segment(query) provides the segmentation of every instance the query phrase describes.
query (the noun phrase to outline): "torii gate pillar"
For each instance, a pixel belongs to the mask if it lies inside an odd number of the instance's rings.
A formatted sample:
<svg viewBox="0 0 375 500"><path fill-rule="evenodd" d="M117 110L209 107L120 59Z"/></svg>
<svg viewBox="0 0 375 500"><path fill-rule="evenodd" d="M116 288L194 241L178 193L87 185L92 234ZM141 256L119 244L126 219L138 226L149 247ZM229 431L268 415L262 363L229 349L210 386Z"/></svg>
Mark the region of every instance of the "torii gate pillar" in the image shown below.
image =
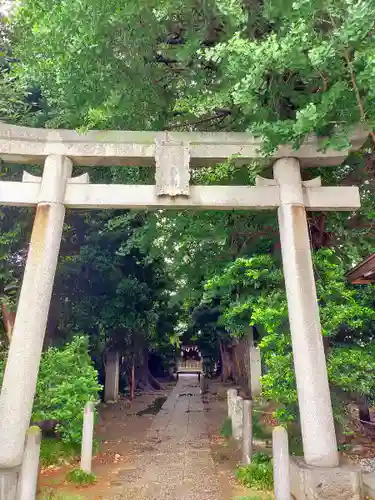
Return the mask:
<svg viewBox="0 0 375 500"><path fill-rule="evenodd" d="M6 482L0 482L0 497L9 500L14 499L17 473L23 458L26 432L30 422L43 343L61 240L65 214L64 198L66 185L72 170L72 163L70 159L60 156L49 156L46 160L42 180L30 244L14 327L2 386L0 412L0 434L1 438L0 455L0 469L7 469ZM13 469L15 480L11 480L10 476Z"/></svg>
<svg viewBox="0 0 375 500"><path fill-rule="evenodd" d="M363 498L363 485L361 472L353 467L340 466L333 417L321 328L308 229L299 161L294 158L283 158L274 162L274 180L279 186L280 204L278 210L278 215L284 274L298 396L304 455L304 459L291 457L290 462L291 494L298 500L334 500L338 499L359 500ZM321 191L322 198L328 196Z"/></svg>
<svg viewBox="0 0 375 500"><path fill-rule="evenodd" d="M283 158L274 163L274 178L280 187L280 205L278 209L278 215L284 275L288 305L288 311L291 334L300 414L305 462L309 465L324 467L335 467L339 463L328 380L319 313L306 214L303 197L302 184L299 161L293 158Z"/></svg>

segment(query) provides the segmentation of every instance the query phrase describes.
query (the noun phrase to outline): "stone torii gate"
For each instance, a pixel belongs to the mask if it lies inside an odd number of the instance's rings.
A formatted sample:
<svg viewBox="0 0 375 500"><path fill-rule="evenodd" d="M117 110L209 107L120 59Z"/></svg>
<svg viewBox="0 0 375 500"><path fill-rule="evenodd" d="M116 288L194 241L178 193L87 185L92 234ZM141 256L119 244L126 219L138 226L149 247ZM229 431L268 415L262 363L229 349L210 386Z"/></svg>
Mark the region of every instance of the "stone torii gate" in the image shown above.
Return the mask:
<svg viewBox="0 0 375 500"><path fill-rule="evenodd" d="M318 139L311 137L296 151L282 146L272 158L274 179L258 178L256 186L197 186L189 184L189 168L216 164L234 155L236 163L245 164L259 157L261 142L244 133L194 133L94 131L81 135L73 131L34 129L0 124L0 159L6 162L44 165L42 178L25 173L22 182L0 181L0 205L35 206L36 212L24 276L0 399L0 496L4 500L14 499L18 468L22 462L25 438L30 419L66 208L95 209L124 208L137 209L186 208L203 209L278 209L281 244L301 420L305 462L298 468L300 475L309 470L337 472L339 463L313 270L306 214L306 210L355 210L361 206L357 187L321 187L320 178L305 182L301 180L300 166L341 165L349 151L319 150ZM88 176L71 177L73 165L86 166L156 166L156 185L112 185L90 184ZM352 150L360 147L367 136L359 132L352 140ZM316 498L337 498L324 493ZM313 498L300 492L296 498Z"/></svg>

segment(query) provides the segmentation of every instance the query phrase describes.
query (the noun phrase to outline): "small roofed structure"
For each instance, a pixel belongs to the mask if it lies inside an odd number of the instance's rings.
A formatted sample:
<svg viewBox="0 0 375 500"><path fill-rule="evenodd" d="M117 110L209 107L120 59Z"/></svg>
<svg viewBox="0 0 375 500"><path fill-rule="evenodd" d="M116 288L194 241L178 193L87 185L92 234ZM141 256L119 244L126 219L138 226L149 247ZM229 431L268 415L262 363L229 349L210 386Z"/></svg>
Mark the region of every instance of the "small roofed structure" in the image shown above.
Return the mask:
<svg viewBox="0 0 375 500"><path fill-rule="evenodd" d="M370 284L375 283L375 252L367 258L356 266L347 273L346 276L350 283L355 284Z"/></svg>
<svg viewBox="0 0 375 500"><path fill-rule="evenodd" d="M181 355L180 359L177 363L177 373L195 373L199 375L203 372L203 361L201 353L198 347L193 345L181 346Z"/></svg>

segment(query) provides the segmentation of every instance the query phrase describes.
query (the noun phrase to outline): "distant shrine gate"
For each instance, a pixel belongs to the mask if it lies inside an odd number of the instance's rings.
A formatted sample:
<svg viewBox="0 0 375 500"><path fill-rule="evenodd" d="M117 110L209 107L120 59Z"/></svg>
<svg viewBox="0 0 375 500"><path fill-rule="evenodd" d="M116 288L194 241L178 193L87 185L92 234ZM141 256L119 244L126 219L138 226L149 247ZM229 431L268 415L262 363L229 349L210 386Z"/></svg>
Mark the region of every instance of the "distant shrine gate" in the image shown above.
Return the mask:
<svg viewBox="0 0 375 500"><path fill-rule="evenodd" d="M64 221L66 208L93 209L160 209L164 208L225 209L277 209L295 367L302 431L305 465L326 468L338 467L338 456L310 247L306 210L354 210L360 207L358 187L321 187L320 177L304 183L301 178L300 167L341 165L350 151L320 151L316 137L309 138L298 151L282 146L272 158L274 179L257 178L256 186L190 186L189 167L214 165L231 157L239 164L247 164L258 157L261 142L244 133L201 133L93 131L83 135L70 131L23 128L0 123L0 160L12 163L44 165L42 177L36 177L25 173L22 182L0 181L0 205L35 206L36 212L31 240L0 399L0 480L2 500L15 498L14 485L23 456L25 437L30 421L37 378ZM88 176L71 177L74 165L83 166L156 166L155 185L112 185L90 184ZM367 135L359 133L352 140L352 150L360 148Z"/></svg>

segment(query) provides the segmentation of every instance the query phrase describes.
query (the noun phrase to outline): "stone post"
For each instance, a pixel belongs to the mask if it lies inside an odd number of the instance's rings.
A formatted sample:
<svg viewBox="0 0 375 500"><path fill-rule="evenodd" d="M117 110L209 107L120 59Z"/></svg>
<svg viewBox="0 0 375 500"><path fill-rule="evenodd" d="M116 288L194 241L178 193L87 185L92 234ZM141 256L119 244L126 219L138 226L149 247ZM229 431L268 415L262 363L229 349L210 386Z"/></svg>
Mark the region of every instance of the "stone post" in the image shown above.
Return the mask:
<svg viewBox="0 0 375 500"><path fill-rule="evenodd" d="M38 202L15 322L0 398L0 469L8 469L20 466L22 461L26 434L30 421L42 349L59 251L65 214L65 207L63 203L66 184L72 169L72 162L67 158L59 156L49 156L46 160L38 198ZM13 500L9 496L5 500Z"/></svg>
<svg viewBox="0 0 375 500"><path fill-rule="evenodd" d="M244 402L242 397L236 396L234 400L233 410L232 417L232 435L235 440L241 440L243 433L243 404Z"/></svg>
<svg viewBox="0 0 375 500"><path fill-rule="evenodd" d="M262 374L261 367L261 354L259 348L252 345L250 348L250 361L251 383L251 393L253 397L259 396L262 390L261 383L261 378Z"/></svg>
<svg viewBox="0 0 375 500"><path fill-rule="evenodd" d="M209 388L208 379L204 373L202 373L200 379L200 384L201 394L203 395L208 393L209 392Z"/></svg>
<svg viewBox="0 0 375 500"><path fill-rule="evenodd" d="M39 469L40 447L41 441L41 429L37 426L33 426L28 429L26 440L25 451L18 482L17 493L17 500L34 500L36 497L37 485Z"/></svg>
<svg viewBox="0 0 375 500"><path fill-rule="evenodd" d="M106 356L105 375L105 381L104 398L105 402L113 401L117 401L119 396L119 355L118 351L109 351Z"/></svg>
<svg viewBox="0 0 375 500"><path fill-rule="evenodd" d="M284 276L288 305L288 310L299 404L305 462L310 465L325 467L334 467L338 465L338 456L328 380L314 276L303 193L299 161L294 158L282 158L274 163L274 176L280 187L280 205L278 212Z"/></svg>
<svg viewBox="0 0 375 500"><path fill-rule="evenodd" d="M19 471L19 467L17 468L0 469L0 500L12 500L16 499L17 486Z"/></svg>
<svg viewBox="0 0 375 500"><path fill-rule="evenodd" d="M235 401L235 399L237 396L237 389L233 389L233 388L227 390L227 396L228 414L228 418L231 419L232 419L233 410Z"/></svg>
<svg viewBox="0 0 375 500"><path fill-rule="evenodd" d="M273 457L274 484L275 500L290 500L291 496L290 481L288 435L286 429L280 426L274 429L272 435Z"/></svg>
<svg viewBox="0 0 375 500"><path fill-rule="evenodd" d="M94 417L94 404L91 402L87 402L84 409L83 429L82 438L81 453L81 457L80 468L87 473L91 473L92 454L93 444Z"/></svg>
<svg viewBox="0 0 375 500"><path fill-rule="evenodd" d="M242 464L246 465L250 464L252 460L252 400L246 399L243 402L243 433L242 440L243 438L242 453Z"/></svg>

